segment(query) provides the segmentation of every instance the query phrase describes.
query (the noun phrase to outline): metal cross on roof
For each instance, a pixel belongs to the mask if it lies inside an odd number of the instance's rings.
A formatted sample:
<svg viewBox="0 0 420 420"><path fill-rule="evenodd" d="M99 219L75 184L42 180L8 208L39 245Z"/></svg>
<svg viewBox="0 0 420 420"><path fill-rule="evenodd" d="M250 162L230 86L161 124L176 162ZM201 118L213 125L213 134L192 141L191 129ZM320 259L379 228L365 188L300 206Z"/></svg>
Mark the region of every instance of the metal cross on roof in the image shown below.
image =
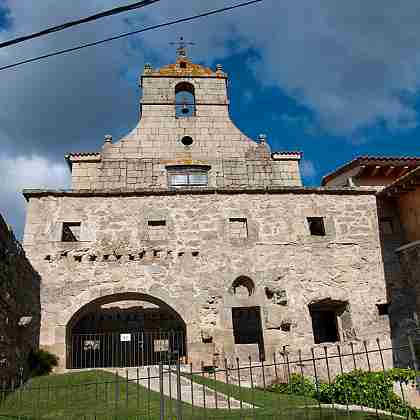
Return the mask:
<svg viewBox="0 0 420 420"><path fill-rule="evenodd" d="M177 45L177 57L187 57L187 46L190 46L197 45L193 42L186 42L183 37L180 37L180 41L176 42L171 42L170 45Z"/></svg>

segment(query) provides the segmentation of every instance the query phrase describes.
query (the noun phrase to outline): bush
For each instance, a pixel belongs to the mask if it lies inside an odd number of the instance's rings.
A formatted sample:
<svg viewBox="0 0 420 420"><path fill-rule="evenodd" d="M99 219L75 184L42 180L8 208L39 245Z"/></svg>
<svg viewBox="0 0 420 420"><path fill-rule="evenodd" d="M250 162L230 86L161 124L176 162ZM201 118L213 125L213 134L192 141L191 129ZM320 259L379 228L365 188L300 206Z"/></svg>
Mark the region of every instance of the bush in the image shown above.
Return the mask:
<svg viewBox="0 0 420 420"><path fill-rule="evenodd" d="M406 383L415 378L415 371L414 375L406 369L395 369L385 372L366 372L359 370L337 376L333 384L330 385L330 389L328 394L322 394L323 399L322 402L359 405L393 412L405 416L409 413L415 419L420 418L420 412L411 408L400 398L393 392L393 385L394 381L401 381Z"/></svg>
<svg viewBox="0 0 420 420"><path fill-rule="evenodd" d="M386 411L390 411L408 418L416 419L420 419L420 410L409 407L400 397L393 392L393 385L395 381L406 383L415 382L416 378L416 372L410 369L392 369L385 372L366 372L361 370L357 370L337 376L332 384L323 383L319 383L317 389L310 379L292 373L289 384L283 383L272 385L270 391L286 394L302 395L315 398L324 403L333 403L347 405L359 405Z"/></svg>
<svg viewBox="0 0 420 420"><path fill-rule="evenodd" d="M284 394L291 394L310 397L314 397L316 393L316 389L314 383L310 379L306 378L300 374L292 373L290 377L289 383L277 383L272 385L269 390L273 392Z"/></svg>
<svg viewBox="0 0 420 420"><path fill-rule="evenodd" d="M45 350L39 349L40 350L33 351L29 354L28 361L30 372L31 377L47 375L51 373L54 367L58 365L58 360L59 360L57 356Z"/></svg>

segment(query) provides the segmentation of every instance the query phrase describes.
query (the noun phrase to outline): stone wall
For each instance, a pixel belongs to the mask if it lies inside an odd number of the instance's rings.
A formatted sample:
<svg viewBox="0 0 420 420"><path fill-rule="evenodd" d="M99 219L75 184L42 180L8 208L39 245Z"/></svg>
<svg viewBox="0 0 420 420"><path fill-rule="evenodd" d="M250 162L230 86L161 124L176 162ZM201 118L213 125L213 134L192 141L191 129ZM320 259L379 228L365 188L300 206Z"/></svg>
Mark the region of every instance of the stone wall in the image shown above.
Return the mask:
<svg viewBox="0 0 420 420"><path fill-rule="evenodd" d="M94 189L98 190L111 189L159 189L168 188L168 177L165 164L159 159L108 159L97 163L87 162L74 163L72 173L72 189ZM271 160L235 160L205 161L206 165L210 166L208 188L229 188L233 187L250 188L270 186L297 186L301 185L300 173L297 159L291 160L278 161Z"/></svg>
<svg viewBox="0 0 420 420"><path fill-rule="evenodd" d="M27 259L23 250L0 215L0 380L17 377L20 368L26 368L28 354L31 349L37 349L39 342L40 314L40 278Z"/></svg>
<svg viewBox="0 0 420 420"><path fill-rule="evenodd" d="M313 347L314 341L309 305L319 301L344 302L348 315L340 330L341 341L382 338L386 341L390 335L388 315L379 315L377 305L387 300L378 230L376 199L372 193L353 190L336 192L330 190L301 188L289 191L243 193L243 191L195 192L128 194L81 194L75 191L66 193L26 193L29 202L24 244L31 261L42 276L42 312L41 345L60 355L61 367L65 367L67 326L78 310L93 301L112 295L138 294L139 298L150 296L156 301L164 302L176 311L187 324L188 353L193 362L202 359L211 364L225 356L247 358L250 352L255 353L255 345L235 345L233 336L232 307L259 307L261 311L265 351L268 357L288 346L292 349ZM79 222L81 226L80 242L61 242L61 229L64 222ZM149 240L148 220L164 220L167 231L165 240ZM311 236L307 217L324 217L326 236ZM252 292L245 287L233 287L238 278L251 280ZM233 230L231 223L240 221Z"/></svg>
<svg viewBox="0 0 420 420"><path fill-rule="evenodd" d="M397 249L396 251L403 270L404 277L406 280L406 286L413 297L415 301L415 306L414 310L418 316L412 324L412 330L416 329L418 330L420 326L418 320L420 320L420 286L419 282L420 276L420 241L414 241Z"/></svg>
<svg viewBox="0 0 420 420"><path fill-rule="evenodd" d="M407 344L407 332L413 330L413 315L415 308L415 296L408 284L407 274L401 265L399 257L396 251L400 247L407 242L404 230L400 220L398 208L398 198L387 197L380 197L378 200L378 210L379 226L383 261L387 291L387 300L390 304L389 308L391 327L392 344L396 347L402 346ZM406 352L395 352L394 357L397 365L405 366L407 362L406 357Z"/></svg>
<svg viewBox="0 0 420 420"><path fill-rule="evenodd" d="M244 187L277 186L302 186L299 168L300 153L294 152L272 153L264 136L257 141L252 140L238 129L230 118L227 88L227 75L199 67L204 76L192 76L187 71L184 76L180 74L152 72L147 68L141 79L142 86L141 117L136 127L119 141L113 143L111 138L107 136L103 148L100 153L70 155L68 159L72 165L72 188L76 190L81 189L105 189L168 188L166 166L171 165L209 165L209 187ZM187 82L195 91L195 110L193 115L184 118L176 115L176 86ZM182 139L187 136L191 139L190 143L184 144Z"/></svg>

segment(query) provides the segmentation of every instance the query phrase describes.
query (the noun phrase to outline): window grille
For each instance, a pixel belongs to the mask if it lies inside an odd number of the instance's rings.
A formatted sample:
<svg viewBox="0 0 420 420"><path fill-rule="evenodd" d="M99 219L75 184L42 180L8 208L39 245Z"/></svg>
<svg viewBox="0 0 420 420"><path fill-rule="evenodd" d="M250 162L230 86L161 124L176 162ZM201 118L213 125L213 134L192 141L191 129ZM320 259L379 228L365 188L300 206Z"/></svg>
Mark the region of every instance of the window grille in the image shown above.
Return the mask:
<svg viewBox="0 0 420 420"><path fill-rule="evenodd" d="M208 187L208 168L184 167L177 167L179 168L168 169L168 182L169 186L173 188L192 187Z"/></svg>

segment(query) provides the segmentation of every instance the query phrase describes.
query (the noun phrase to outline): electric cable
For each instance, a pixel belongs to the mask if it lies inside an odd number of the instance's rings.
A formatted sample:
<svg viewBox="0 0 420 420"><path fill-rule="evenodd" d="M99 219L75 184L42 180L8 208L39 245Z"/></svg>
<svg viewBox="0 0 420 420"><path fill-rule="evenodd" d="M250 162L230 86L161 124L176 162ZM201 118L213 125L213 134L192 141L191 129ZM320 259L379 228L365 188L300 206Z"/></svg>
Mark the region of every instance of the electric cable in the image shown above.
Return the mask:
<svg viewBox="0 0 420 420"><path fill-rule="evenodd" d="M17 67L26 64L38 61L52 57L80 50L86 48L99 45L133 35L157 29L191 21L201 18L229 11L261 2L265 0L252 0L246 2L218 9L192 16L178 19L147 27L139 30L128 32L94 42L88 43L65 49L52 52L47 54L24 60L0 67L0 71Z"/></svg>
<svg viewBox="0 0 420 420"><path fill-rule="evenodd" d="M76 26L97 20L106 17L147 6L159 1L161 0L142 0L144 1L137 2L133 4L118 7L95 14L78 20L70 21L60 25L48 28L44 30L34 33L16 38L11 40L5 41L0 43L0 49L8 46L13 45L24 42L28 40L44 36L52 33L57 32Z"/></svg>

